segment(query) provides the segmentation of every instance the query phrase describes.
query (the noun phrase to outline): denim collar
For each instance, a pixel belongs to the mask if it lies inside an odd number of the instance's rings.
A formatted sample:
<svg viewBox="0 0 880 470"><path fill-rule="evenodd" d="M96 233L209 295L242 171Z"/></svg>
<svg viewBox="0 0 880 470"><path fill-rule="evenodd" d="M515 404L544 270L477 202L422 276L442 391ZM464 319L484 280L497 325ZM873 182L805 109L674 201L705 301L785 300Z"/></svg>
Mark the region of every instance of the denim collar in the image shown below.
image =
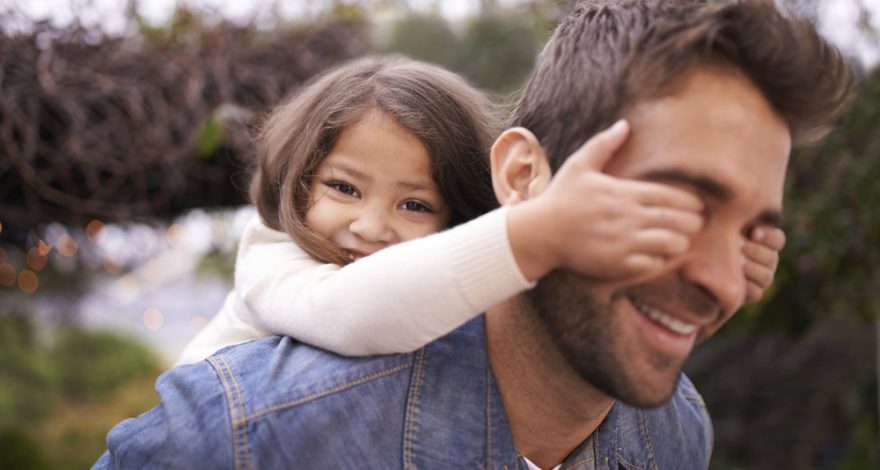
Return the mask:
<svg viewBox="0 0 880 470"><path fill-rule="evenodd" d="M510 427L487 357L484 318L480 317L442 340L434 342L415 354L405 416L403 468L482 468L494 470L527 470L526 465L513 443ZM637 421L646 419L641 411L622 405L617 402L598 429L564 460L563 469L590 469L605 470L618 469L618 462L627 468L656 469L650 451L650 440Z"/></svg>

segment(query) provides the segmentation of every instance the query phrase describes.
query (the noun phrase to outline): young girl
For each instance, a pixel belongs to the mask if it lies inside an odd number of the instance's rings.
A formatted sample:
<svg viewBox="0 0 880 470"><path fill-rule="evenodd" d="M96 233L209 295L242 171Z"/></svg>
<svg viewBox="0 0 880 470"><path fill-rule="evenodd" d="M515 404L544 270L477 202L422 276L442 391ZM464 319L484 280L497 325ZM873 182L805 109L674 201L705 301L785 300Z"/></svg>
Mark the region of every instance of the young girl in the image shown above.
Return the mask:
<svg viewBox="0 0 880 470"><path fill-rule="evenodd" d="M242 239L235 268L235 287L214 319L188 344L178 364L199 362L222 347L273 334L282 334L343 355L364 355L413 351L449 332L495 304L531 286L538 278L572 258L590 260L576 267L596 279L643 275L659 268L687 248L689 236L702 226L702 202L686 191L657 184L599 178L584 186L561 189L579 192L583 202L554 215L553 229L559 236L527 245L515 243L537 223L526 203L496 208L487 153L495 133L486 98L453 73L430 65L397 57L361 59L320 76L275 110L258 139L258 168L250 191L260 216L249 224ZM782 233L774 228L763 244L748 241L745 271L752 297L759 296L772 278ZM578 152L594 153L597 161L605 161L626 138L627 128L624 122L597 136ZM597 233L624 216L639 228L604 240L568 221L590 220ZM584 191L602 189L613 185L614 197L592 203ZM658 206L665 208L663 220L652 217ZM576 248L559 240L584 239ZM617 207L634 208L619 216Z"/></svg>

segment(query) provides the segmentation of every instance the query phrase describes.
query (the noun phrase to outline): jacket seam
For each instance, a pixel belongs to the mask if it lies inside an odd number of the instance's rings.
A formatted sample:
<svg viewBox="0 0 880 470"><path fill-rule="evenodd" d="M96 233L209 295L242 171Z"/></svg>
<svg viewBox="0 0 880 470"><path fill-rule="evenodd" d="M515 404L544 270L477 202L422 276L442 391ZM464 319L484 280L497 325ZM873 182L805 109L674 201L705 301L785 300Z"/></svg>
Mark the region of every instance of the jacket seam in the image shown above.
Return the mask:
<svg viewBox="0 0 880 470"><path fill-rule="evenodd" d="M414 431L414 416L420 390L420 385L425 353L425 347L419 351L417 355L413 373L414 379L411 396L407 408L407 430L405 438L405 446L404 450L405 460L405 466L408 470L413 468L413 452L412 447Z"/></svg>
<svg viewBox="0 0 880 470"><path fill-rule="evenodd" d="M234 392L229 382L224 365L218 362L217 356L206 358L210 365L211 364L218 376L225 392L228 405L228 410L230 418L232 440L233 442L233 459L236 470L241 470L241 459L240 452L239 435L237 431L238 421L235 405L236 403Z"/></svg>
<svg viewBox="0 0 880 470"><path fill-rule="evenodd" d="M648 461L645 465L653 470L657 470L657 465L654 454L652 442L651 441L647 429L646 416L644 411L640 410L638 412L640 431L644 440L645 446L648 453Z"/></svg>
<svg viewBox="0 0 880 470"><path fill-rule="evenodd" d="M251 468L249 457L249 439L247 427L247 418L244 407L244 402L240 388L235 377L232 369L229 365L224 356L217 357L223 364L224 368L228 374L233 385L241 418L239 419L236 427L241 436L239 443L241 450L241 456L243 463L243 467L247 469Z"/></svg>
<svg viewBox="0 0 880 470"><path fill-rule="evenodd" d="M641 466L634 464L630 462L621 455L618 455L618 460L621 461L626 464L626 467L632 470L645 470Z"/></svg>
<svg viewBox="0 0 880 470"><path fill-rule="evenodd" d="M254 412L245 418L252 420L274 412L304 404L314 400L340 392L349 388L369 382L373 380L388 376L405 369L412 367L412 363L406 363L374 373L345 383L321 390L297 399L284 402Z"/></svg>

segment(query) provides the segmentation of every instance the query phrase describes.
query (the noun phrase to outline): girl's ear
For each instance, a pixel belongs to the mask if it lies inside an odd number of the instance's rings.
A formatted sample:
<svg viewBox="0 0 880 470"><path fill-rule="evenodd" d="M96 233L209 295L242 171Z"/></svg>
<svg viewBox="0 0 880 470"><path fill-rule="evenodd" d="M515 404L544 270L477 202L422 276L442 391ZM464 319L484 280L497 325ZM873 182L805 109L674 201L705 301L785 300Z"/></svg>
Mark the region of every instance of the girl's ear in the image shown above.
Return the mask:
<svg viewBox="0 0 880 470"><path fill-rule="evenodd" d="M552 176L549 164L544 151L534 134L527 129L520 127L506 129L496 140L492 147L490 156L493 185L497 198L501 204L514 204L535 197L545 189Z"/></svg>

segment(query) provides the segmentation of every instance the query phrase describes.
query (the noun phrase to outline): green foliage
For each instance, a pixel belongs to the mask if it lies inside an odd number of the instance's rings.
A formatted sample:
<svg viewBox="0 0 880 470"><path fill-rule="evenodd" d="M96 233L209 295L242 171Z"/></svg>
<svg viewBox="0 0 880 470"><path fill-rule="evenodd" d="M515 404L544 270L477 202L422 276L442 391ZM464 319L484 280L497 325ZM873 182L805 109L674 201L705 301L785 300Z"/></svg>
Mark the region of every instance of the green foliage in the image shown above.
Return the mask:
<svg viewBox="0 0 880 470"><path fill-rule="evenodd" d="M90 332L75 328L65 328L59 335L58 341L50 354L52 362L58 366L60 382L64 395L69 398L94 401L100 400L116 388L135 377L145 374L156 367L157 361L149 350L144 346L110 332Z"/></svg>
<svg viewBox="0 0 880 470"><path fill-rule="evenodd" d="M176 47L182 47L193 40L196 32L203 27L202 19L193 11L184 7L178 7L175 12L170 22L166 25L155 26L151 25L142 17L138 15L134 16L140 35L149 42L157 44L166 44Z"/></svg>
<svg viewBox="0 0 880 470"><path fill-rule="evenodd" d="M9 426L16 422L39 420L45 419L51 412L57 399L59 382L57 367L38 346L34 326L27 317L15 315L0 315L0 427Z"/></svg>
<svg viewBox="0 0 880 470"><path fill-rule="evenodd" d="M40 446L38 442L18 427L10 427L0 430L0 468L22 470L41 470L51 468L44 450Z"/></svg>
<svg viewBox="0 0 880 470"><path fill-rule="evenodd" d="M154 369L157 365L157 360L145 346L110 332L92 332L69 326L59 328L56 340L50 344L44 344L38 341L35 325L28 316L20 315L0 314L0 364L2 368L0 395L0 425L7 425L11 421L38 421L46 418L52 411L59 394L77 399L98 400L126 381Z"/></svg>
<svg viewBox="0 0 880 470"><path fill-rule="evenodd" d="M215 115L210 115L199 127L197 132L198 148L198 154L202 159L206 160L211 158L223 143L224 139L224 123L220 118Z"/></svg>
<svg viewBox="0 0 880 470"><path fill-rule="evenodd" d="M527 19L520 17L494 15L475 18L469 22L464 37L461 59L458 65L460 71L481 86L492 90L507 92L520 86L532 70L540 44L531 24Z"/></svg>
<svg viewBox="0 0 880 470"><path fill-rule="evenodd" d="M69 326L58 328L52 341L40 335L36 323L30 316L0 312L0 468L31 469L56 468L86 468L102 453L104 436L112 423L132 414L129 408L119 410L112 404L93 405L105 399L122 385L136 378L148 376L151 383L158 365L156 359L145 346L109 332L92 332ZM88 407L90 402L94 408L83 413L69 410L75 404ZM137 403L152 401L151 397L139 397ZM136 412L143 411L143 406L137 406ZM149 389L148 384L138 384L143 388ZM101 421L109 416L110 422Z"/></svg>
<svg viewBox="0 0 880 470"><path fill-rule="evenodd" d="M535 58L544 39L547 35L546 24L527 15L518 15L510 11L469 19L460 32L453 29L447 20L439 16L408 16L396 23L387 46L383 48L384 52L397 52L411 57L440 65L462 74L481 87L498 92L509 92L519 87L531 71Z"/></svg>
<svg viewBox="0 0 880 470"><path fill-rule="evenodd" d="M385 52L398 52L413 58L423 60L455 70L459 63L461 44L459 38L452 30L448 22L440 16L410 16L400 21L394 26L390 42Z"/></svg>

